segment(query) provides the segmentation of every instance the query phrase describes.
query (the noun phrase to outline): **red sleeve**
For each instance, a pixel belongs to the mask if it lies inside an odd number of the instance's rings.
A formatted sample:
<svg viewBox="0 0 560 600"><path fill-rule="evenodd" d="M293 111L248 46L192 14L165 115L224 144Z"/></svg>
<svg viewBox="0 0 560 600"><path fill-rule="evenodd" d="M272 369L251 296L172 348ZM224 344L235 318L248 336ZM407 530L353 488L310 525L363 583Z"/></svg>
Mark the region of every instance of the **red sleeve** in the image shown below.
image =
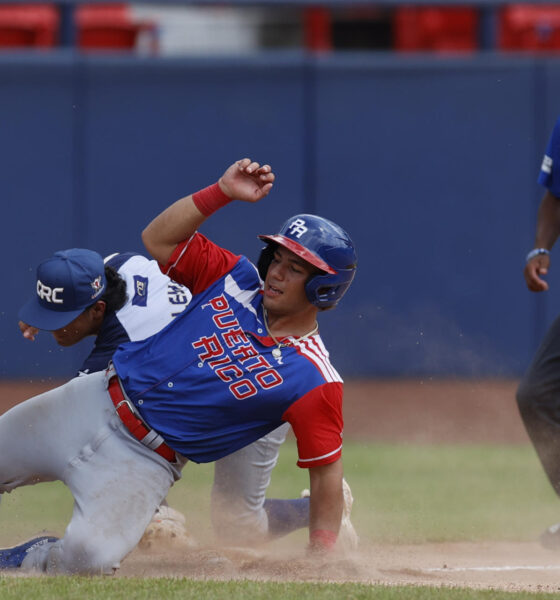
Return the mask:
<svg viewBox="0 0 560 600"><path fill-rule="evenodd" d="M166 265L160 265L161 271L175 281L187 286L193 294L200 293L233 268L240 257L208 240L204 235L197 232L191 238L180 243L174 251Z"/></svg>
<svg viewBox="0 0 560 600"><path fill-rule="evenodd" d="M291 424L297 441L299 459L297 463L299 467L307 468L325 465L337 461L342 455L342 439L343 423L342 408L343 386L339 381L335 383L326 383L312 390L292 404L282 417Z"/></svg>

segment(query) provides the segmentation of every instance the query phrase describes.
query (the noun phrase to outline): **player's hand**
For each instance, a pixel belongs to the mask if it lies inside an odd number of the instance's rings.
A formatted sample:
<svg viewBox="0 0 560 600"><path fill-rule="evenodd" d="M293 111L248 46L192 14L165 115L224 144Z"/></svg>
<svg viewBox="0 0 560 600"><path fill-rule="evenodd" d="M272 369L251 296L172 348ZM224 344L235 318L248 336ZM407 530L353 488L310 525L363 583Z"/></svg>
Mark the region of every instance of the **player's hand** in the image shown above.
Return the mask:
<svg viewBox="0 0 560 600"><path fill-rule="evenodd" d="M542 277L547 275L550 262L550 255L540 254L528 261L524 269L524 275L527 286L530 291L537 292L546 291L550 288L548 284Z"/></svg>
<svg viewBox="0 0 560 600"><path fill-rule="evenodd" d="M18 325L22 333L24 338L34 341L35 337L40 330L27 324L22 321L18 321Z"/></svg>
<svg viewBox="0 0 560 600"><path fill-rule="evenodd" d="M275 176L271 168L268 164L262 166L258 163L248 158L244 158L231 165L225 172L219 180L220 187L225 194L234 199L249 202L257 202L266 196L272 188Z"/></svg>

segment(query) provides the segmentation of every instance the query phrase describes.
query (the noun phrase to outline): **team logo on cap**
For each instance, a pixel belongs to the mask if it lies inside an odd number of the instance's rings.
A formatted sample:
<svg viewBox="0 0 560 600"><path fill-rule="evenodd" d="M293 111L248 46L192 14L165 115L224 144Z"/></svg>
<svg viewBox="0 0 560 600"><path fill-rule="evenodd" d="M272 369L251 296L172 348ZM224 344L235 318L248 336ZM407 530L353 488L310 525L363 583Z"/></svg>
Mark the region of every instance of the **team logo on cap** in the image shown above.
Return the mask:
<svg viewBox="0 0 560 600"><path fill-rule="evenodd" d="M53 288L49 286L44 284L38 279L37 282L37 294L40 299L50 303L63 304L63 299L61 296L64 291L64 287L57 287Z"/></svg>
<svg viewBox="0 0 560 600"><path fill-rule="evenodd" d="M91 285L94 291L92 298L95 298L102 291L103 287L102 280L102 276L100 275L91 282Z"/></svg>
<svg viewBox="0 0 560 600"><path fill-rule="evenodd" d="M290 223L288 227L289 233L293 236L299 239L302 235L308 231L304 219L299 218Z"/></svg>

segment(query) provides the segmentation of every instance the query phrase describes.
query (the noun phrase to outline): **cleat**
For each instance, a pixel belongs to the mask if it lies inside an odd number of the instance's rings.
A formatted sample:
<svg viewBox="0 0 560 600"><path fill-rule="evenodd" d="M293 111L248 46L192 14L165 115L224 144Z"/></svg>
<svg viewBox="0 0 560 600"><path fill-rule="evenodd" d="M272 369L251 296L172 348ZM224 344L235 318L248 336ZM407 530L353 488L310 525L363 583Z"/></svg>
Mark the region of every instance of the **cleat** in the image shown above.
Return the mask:
<svg viewBox="0 0 560 600"><path fill-rule="evenodd" d="M47 536L40 536L20 545L5 549L0 549L0 570L20 568L24 560L29 552L45 544L56 542L59 538Z"/></svg>
<svg viewBox="0 0 560 600"><path fill-rule="evenodd" d="M345 479L343 479L343 495L344 499L342 519L337 541L337 547L345 552L355 550L358 548L359 538L351 522L350 518L353 502L354 501L350 487Z"/></svg>
<svg viewBox="0 0 560 600"><path fill-rule="evenodd" d="M543 547L552 550L560 550L560 523L556 523L547 528L540 536L539 539L540 542Z"/></svg>

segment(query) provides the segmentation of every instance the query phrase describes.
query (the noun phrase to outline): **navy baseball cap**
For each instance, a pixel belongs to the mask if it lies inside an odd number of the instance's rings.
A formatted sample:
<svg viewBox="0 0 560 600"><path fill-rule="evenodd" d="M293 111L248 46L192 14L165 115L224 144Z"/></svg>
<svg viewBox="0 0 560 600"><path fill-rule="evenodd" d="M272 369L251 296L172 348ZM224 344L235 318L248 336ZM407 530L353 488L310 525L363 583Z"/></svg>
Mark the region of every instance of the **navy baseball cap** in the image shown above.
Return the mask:
<svg viewBox="0 0 560 600"><path fill-rule="evenodd" d="M106 287L106 282L103 257L93 250L75 248L57 252L50 258L42 262L37 268L36 294L19 311L19 319L29 325L43 330L54 331L67 325L103 295Z"/></svg>

